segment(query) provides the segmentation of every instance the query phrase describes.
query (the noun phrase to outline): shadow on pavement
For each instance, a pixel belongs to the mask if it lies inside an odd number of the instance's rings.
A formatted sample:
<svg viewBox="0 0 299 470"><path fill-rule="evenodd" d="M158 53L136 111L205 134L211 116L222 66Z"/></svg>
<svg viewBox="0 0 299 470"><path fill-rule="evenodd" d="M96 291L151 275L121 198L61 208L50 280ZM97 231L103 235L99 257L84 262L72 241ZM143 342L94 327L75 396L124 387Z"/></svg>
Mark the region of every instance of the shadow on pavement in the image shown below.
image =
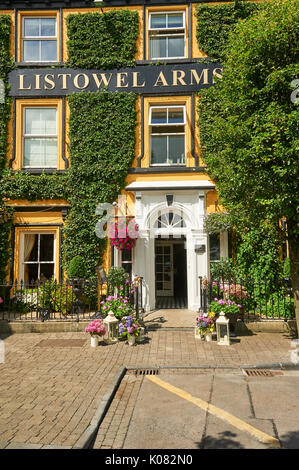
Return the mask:
<svg viewBox="0 0 299 470"><path fill-rule="evenodd" d="M219 433L219 437L206 436L201 443L197 443L199 449L242 449L243 447L238 441L238 435L226 430L225 432Z"/></svg>

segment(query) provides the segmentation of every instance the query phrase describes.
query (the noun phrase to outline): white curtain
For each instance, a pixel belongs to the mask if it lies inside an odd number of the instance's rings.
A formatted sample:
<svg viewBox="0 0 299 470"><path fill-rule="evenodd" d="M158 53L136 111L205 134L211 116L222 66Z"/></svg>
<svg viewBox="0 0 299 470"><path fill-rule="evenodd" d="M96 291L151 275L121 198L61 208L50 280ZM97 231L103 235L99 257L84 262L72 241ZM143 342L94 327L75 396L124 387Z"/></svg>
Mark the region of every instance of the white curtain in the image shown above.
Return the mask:
<svg viewBox="0 0 299 470"><path fill-rule="evenodd" d="M30 256L31 253L35 243L35 239L36 235L34 234L25 234L24 237L24 262L29 260Z"/></svg>

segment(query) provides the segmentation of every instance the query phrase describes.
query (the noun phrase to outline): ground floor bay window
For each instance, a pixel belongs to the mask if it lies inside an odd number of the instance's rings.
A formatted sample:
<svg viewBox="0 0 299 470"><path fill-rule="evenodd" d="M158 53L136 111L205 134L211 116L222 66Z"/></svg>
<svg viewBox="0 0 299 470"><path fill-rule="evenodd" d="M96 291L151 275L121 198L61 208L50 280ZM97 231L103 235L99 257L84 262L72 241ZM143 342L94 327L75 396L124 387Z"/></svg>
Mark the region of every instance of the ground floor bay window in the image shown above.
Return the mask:
<svg viewBox="0 0 299 470"><path fill-rule="evenodd" d="M32 285L38 282L43 282L49 279L59 279L59 231L56 229L51 230L50 227L47 229L34 228L26 229L16 228L15 267L15 279L28 285Z"/></svg>

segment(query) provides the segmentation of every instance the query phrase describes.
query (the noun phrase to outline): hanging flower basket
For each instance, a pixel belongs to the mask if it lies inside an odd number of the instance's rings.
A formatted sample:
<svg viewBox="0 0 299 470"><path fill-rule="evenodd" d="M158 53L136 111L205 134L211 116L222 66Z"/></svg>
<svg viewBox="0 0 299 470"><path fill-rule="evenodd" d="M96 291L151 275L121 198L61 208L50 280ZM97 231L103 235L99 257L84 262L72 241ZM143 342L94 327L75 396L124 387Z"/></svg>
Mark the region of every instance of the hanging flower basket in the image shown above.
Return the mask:
<svg viewBox="0 0 299 470"><path fill-rule="evenodd" d="M112 223L109 230L109 238L111 239L112 245L116 247L120 250L130 250L136 245L136 241L138 237L138 226L135 222L134 217L120 217Z"/></svg>

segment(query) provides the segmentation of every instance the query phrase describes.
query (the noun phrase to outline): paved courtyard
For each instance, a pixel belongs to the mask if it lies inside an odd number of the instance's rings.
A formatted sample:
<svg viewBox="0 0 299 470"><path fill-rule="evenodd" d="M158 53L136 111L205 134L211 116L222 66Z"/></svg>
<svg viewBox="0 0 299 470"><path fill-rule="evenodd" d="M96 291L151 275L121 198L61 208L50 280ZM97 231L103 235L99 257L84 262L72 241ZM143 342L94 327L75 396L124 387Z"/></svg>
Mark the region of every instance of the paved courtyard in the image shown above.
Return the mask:
<svg viewBox="0 0 299 470"><path fill-rule="evenodd" d="M54 446L74 446L88 426L102 398L114 380L120 366L137 367L177 366L236 367L240 366L290 362L291 339L287 334L271 333L259 333L248 336L241 336L234 338L231 347L218 346L216 342L208 343L195 339L193 331L183 330L171 330L162 328L156 331L149 331L145 343L131 347L125 341L114 345L101 345L96 348L91 348L89 338L85 333L71 333L15 334L3 338L5 347L5 360L0 366L0 447L19 447L23 444L29 444L33 447ZM119 420L118 429L126 429L126 420L129 416L129 410L121 406L118 412ZM132 393L137 393L138 383L133 387Z"/></svg>

